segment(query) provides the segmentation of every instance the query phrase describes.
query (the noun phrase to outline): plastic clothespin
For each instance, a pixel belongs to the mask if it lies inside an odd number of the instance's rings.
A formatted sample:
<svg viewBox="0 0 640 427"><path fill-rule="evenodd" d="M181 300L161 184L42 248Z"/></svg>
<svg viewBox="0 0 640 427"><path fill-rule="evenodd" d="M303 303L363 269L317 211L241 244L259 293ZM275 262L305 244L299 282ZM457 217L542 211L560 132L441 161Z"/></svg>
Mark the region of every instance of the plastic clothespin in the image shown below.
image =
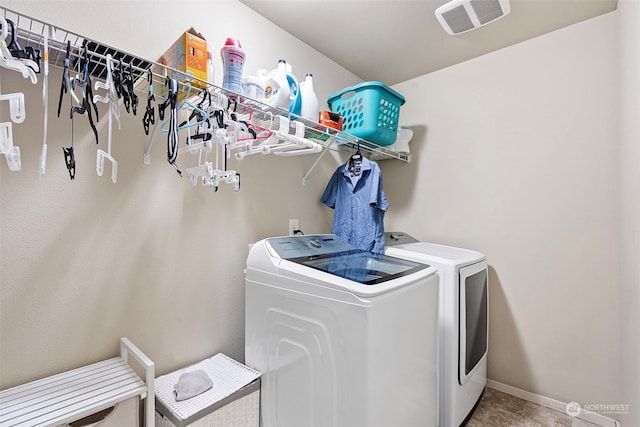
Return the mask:
<svg viewBox="0 0 640 427"><path fill-rule="evenodd" d="M10 151L10 152L5 154L8 166L11 171L20 171L21 169L20 148L16 146L13 146Z"/></svg>
<svg viewBox="0 0 640 427"><path fill-rule="evenodd" d="M75 162L74 151L73 146L67 148L63 146L63 151L65 159L66 166L68 170L70 177L71 180L74 180L75 176Z"/></svg>

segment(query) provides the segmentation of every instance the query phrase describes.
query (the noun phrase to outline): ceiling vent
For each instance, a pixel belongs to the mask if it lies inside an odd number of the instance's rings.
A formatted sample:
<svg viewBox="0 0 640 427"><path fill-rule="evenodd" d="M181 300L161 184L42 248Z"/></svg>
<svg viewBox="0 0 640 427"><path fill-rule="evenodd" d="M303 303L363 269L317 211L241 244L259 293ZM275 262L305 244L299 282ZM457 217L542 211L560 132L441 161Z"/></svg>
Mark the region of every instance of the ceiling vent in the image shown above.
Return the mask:
<svg viewBox="0 0 640 427"><path fill-rule="evenodd" d="M435 14L438 20L445 30L451 35L457 35L485 25L494 21L506 15L510 12L510 7L509 0L453 0L435 9Z"/></svg>

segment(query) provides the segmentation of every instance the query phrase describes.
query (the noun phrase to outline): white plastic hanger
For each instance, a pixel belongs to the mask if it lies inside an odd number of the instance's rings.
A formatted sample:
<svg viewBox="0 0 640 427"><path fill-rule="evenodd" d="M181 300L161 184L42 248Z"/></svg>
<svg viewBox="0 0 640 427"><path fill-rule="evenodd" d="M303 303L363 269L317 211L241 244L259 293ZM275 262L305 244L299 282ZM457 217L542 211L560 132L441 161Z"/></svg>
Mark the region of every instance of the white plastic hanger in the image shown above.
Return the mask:
<svg viewBox="0 0 640 427"><path fill-rule="evenodd" d="M53 30L51 26L45 26L44 32L43 67L44 71L43 83L43 95L42 93L44 112L43 137L43 142L39 166L39 175L40 177L44 176L46 171L47 149L48 121L48 82L49 64L48 60L49 50L49 35L53 36Z"/></svg>
<svg viewBox="0 0 640 427"><path fill-rule="evenodd" d="M266 143L262 145L263 154L274 154L280 156L293 156L306 154L319 153L322 149L321 145L304 137L305 129L305 124L297 120L295 123L295 135L289 134L289 119L283 116L278 116L279 120L279 126L278 130L273 130L273 134L272 141L278 141L275 143Z"/></svg>
<svg viewBox="0 0 640 427"><path fill-rule="evenodd" d="M4 94L0 94L0 101L6 100L9 101L9 108L11 120L16 123L21 123L25 120L26 116L25 102L23 93L17 92L18 93Z"/></svg>
<svg viewBox="0 0 640 427"><path fill-rule="evenodd" d="M35 71L24 63L14 58L8 48L7 49L6 39L8 35L8 25L6 20L4 17L0 17L0 24L2 27L0 31L0 66L15 71L20 72L24 78L29 78L33 84L37 83L37 79Z"/></svg>
<svg viewBox="0 0 640 427"><path fill-rule="evenodd" d="M5 155L8 166L11 171L17 171L21 170L20 150L19 147L13 145L12 122L4 122L0 124L0 153Z"/></svg>
<svg viewBox="0 0 640 427"><path fill-rule="evenodd" d="M6 154L10 152L13 146L12 123L10 122L2 122L0 125L0 154Z"/></svg>
<svg viewBox="0 0 640 427"><path fill-rule="evenodd" d="M322 150L322 146L316 142L304 137L306 127L305 127L304 123L297 121L295 124L295 135L288 135L290 141L293 143L287 147L287 145L282 147L273 154L280 156L293 156L318 153Z"/></svg>
<svg viewBox="0 0 640 427"><path fill-rule="evenodd" d="M99 82L95 82L95 89L107 89L107 96L94 95L93 102L99 102L108 103L109 107L108 138L108 148L107 152L100 149L97 150L96 161L96 171L99 176L103 176L105 159L112 163L112 182L116 184L117 178L117 170L118 162L111 156L112 140L112 129L113 125L112 120L114 116L118 124L118 129L120 129L120 114L119 105L112 74L112 56L107 54L106 62L107 68L107 74L105 83Z"/></svg>

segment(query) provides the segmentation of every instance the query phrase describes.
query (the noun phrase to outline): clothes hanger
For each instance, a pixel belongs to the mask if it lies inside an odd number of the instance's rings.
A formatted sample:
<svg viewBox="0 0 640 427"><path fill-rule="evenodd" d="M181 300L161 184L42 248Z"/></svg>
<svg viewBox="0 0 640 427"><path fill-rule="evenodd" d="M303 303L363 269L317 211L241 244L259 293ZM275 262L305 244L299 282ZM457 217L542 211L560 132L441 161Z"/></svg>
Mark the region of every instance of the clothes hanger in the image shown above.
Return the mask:
<svg viewBox="0 0 640 427"><path fill-rule="evenodd" d="M16 93L6 94L0 94L0 101L4 100L9 101L9 111L11 119L14 123L23 123L26 117L26 112L24 94L20 92Z"/></svg>
<svg viewBox="0 0 640 427"><path fill-rule="evenodd" d="M190 102L189 98L191 90L191 86L189 82L187 82L186 85L188 89L187 93L186 98L176 109L178 111L190 108L197 112L200 118L201 119L194 123L184 122L180 124L182 125L176 127L177 131L202 125L207 118L207 113L203 110ZM166 126L170 123L168 118L162 125L161 132L164 133L168 133L169 131ZM177 100L177 90L176 92L176 102Z"/></svg>
<svg viewBox="0 0 640 427"><path fill-rule="evenodd" d="M149 85L148 88L147 104L146 108L145 113L142 120L144 129L147 136L149 133L150 124L155 124L155 107L152 106L151 102L155 100L155 96L153 90L153 78L150 67L147 71L147 77Z"/></svg>
<svg viewBox="0 0 640 427"><path fill-rule="evenodd" d="M49 49L49 36L54 34L51 26L47 25L43 30L43 65L44 70L42 82L43 82L43 96L42 94L44 111L43 136L43 142L39 164L39 176L42 178L45 174L46 170L47 150L48 120L48 83L49 63L48 59Z"/></svg>
<svg viewBox="0 0 640 427"><path fill-rule="evenodd" d="M289 139L292 140L292 144L282 146L280 149L273 153L278 156L294 156L308 154L319 153L322 149L321 145L309 139L304 137L306 126L301 122L296 120L295 125L296 130L294 135L289 135Z"/></svg>
<svg viewBox="0 0 640 427"><path fill-rule="evenodd" d="M128 69L125 73L122 74L122 90L124 101L125 108L127 112L130 112L130 107L133 114L135 116L137 112L138 100L138 96L134 93L133 71L132 64L130 61ZM120 60L120 65L122 64Z"/></svg>
<svg viewBox="0 0 640 427"><path fill-rule="evenodd" d="M28 46L23 49L18 45L17 39L16 26L12 20L6 19L6 20L11 30L11 37L10 41L7 45L8 50L10 51L13 57L23 63L28 67L34 70L35 73L40 73L40 59L41 61L40 51Z"/></svg>
<svg viewBox="0 0 640 427"><path fill-rule="evenodd" d="M12 122L0 123L0 154L4 154L10 171L17 171L21 170L20 149L19 147L13 145Z"/></svg>
<svg viewBox="0 0 640 427"><path fill-rule="evenodd" d="M86 45L88 40L85 40L82 47L83 51L82 59L78 63L78 72L75 77L70 80L71 91L70 92L72 96L80 106L72 105L70 112L70 117L72 121L75 114L86 114L90 125L96 140L96 144L98 144L98 132L93 120L92 110L92 106L97 115L98 112L97 107L93 101L93 97L90 78L88 70L89 63ZM79 99L75 94L76 87L80 88L82 95Z"/></svg>
<svg viewBox="0 0 640 427"><path fill-rule="evenodd" d="M176 79L168 78L169 94L166 101L168 101L170 106L169 129L167 139L167 160L176 170L181 177L182 173L176 162L178 155L178 146L179 142L178 135L177 117L178 111L177 105L178 89L178 83ZM163 103L163 107L160 109L161 119L164 113L165 103Z"/></svg>
<svg viewBox="0 0 640 427"><path fill-rule="evenodd" d="M363 157L361 153L359 139L357 145L357 150L349 159L348 165L348 169L352 177L353 176L361 176L361 166Z"/></svg>
<svg viewBox="0 0 640 427"><path fill-rule="evenodd" d="M0 31L0 66L15 71L20 72L24 78L29 78L33 84L37 83L37 78L34 70L28 67L22 62L14 58L13 56L7 47L6 40L8 33L8 25L7 21L4 17L0 17L0 24L2 28Z"/></svg>
<svg viewBox="0 0 640 427"><path fill-rule="evenodd" d="M10 152L13 145L12 122L2 122L0 125L0 154L6 154Z"/></svg>
<svg viewBox="0 0 640 427"><path fill-rule="evenodd" d="M295 135L289 134L290 125L289 119L283 116L277 116L279 120L279 126L278 130L273 130L273 136L262 145L263 154L275 154L281 156L290 156L315 153L319 152L323 149L321 145L304 137L305 129L305 124L297 120L295 123Z"/></svg>
<svg viewBox="0 0 640 427"><path fill-rule="evenodd" d="M63 69L61 86L58 105L57 117L60 117L61 107L64 94L68 93L70 78L70 72L69 68L70 62L70 54L71 44L70 40L67 40L66 53L63 65Z"/></svg>
<svg viewBox="0 0 640 427"><path fill-rule="evenodd" d="M158 116L159 120L154 120L154 126L149 137L147 147L143 155L143 163L146 165L151 165L151 160L150 155L153 145L155 137L157 131L161 126L160 120L164 119L165 110L171 103L172 92L168 90L171 84L170 80L166 73L166 69L165 67L164 72L165 85L163 86L167 88L167 96L164 101L158 104Z"/></svg>
<svg viewBox="0 0 640 427"><path fill-rule="evenodd" d="M96 89L107 89L107 96L94 95L93 102L101 102L108 103L109 107L108 119L108 147L106 152L100 149L97 150L96 159L96 171L98 176L103 176L105 159L112 163L112 182L115 184L117 180L117 173L118 161L111 155L112 141L112 126L113 128L112 118L116 119L119 130L121 127L119 105L112 72L113 60L111 55L107 54L106 62L107 70L107 75L104 83L96 82Z"/></svg>

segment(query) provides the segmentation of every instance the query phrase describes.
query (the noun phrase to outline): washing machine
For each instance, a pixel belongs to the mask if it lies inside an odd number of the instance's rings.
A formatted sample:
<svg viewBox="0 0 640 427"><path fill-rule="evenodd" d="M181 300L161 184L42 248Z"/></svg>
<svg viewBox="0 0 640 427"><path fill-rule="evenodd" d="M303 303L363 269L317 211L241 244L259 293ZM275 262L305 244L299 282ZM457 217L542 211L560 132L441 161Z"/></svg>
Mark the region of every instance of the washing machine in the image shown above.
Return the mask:
<svg viewBox="0 0 640 427"><path fill-rule="evenodd" d="M356 249L340 237L333 235L307 235L269 238L256 242L250 249L246 266L245 363L261 372L261 426L266 427L341 427L436 426L438 414L438 316L439 280L436 269L418 261L406 260Z"/></svg>
<svg viewBox="0 0 640 427"><path fill-rule="evenodd" d="M488 281L486 257L481 252L418 241L404 232L386 232L385 237L385 254L403 259L426 263L438 269L440 280L440 308L439 313L440 335L440 395L439 399L441 427L458 427L466 421L479 401L486 385L487 358L488 352Z"/></svg>

